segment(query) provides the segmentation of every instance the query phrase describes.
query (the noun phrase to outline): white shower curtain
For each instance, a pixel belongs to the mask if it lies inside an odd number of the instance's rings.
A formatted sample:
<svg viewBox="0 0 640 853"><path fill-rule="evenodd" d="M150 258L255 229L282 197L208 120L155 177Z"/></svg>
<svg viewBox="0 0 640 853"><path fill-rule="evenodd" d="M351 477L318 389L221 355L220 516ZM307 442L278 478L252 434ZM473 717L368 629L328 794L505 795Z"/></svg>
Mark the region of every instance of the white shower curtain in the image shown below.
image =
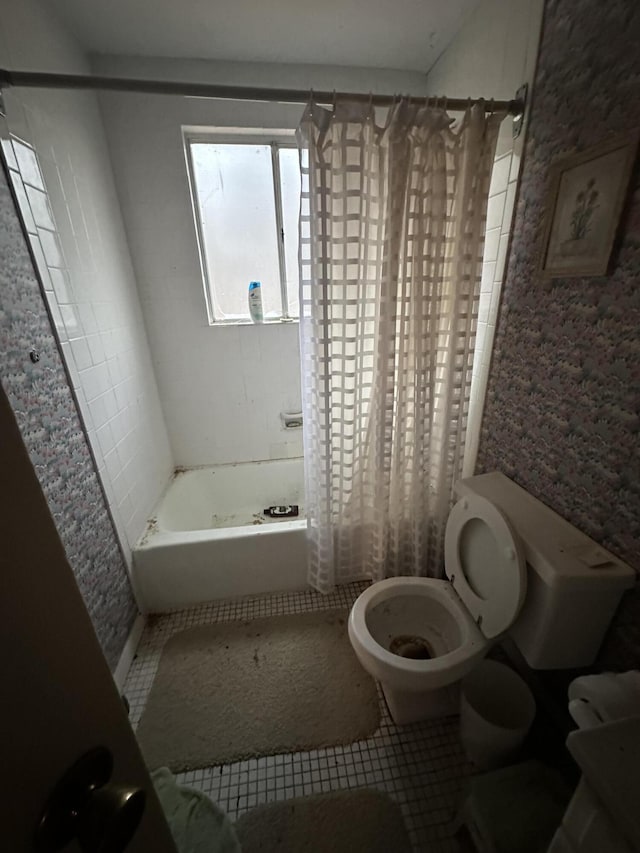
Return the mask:
<svg viewBox="0 0 640 853"><path fill-rule="evenodd" d="M376 125L374 108L338 99L331 111L310 102L298 130L303 187L300 222L301 322L306 503L309 529L309 584L326 593L336 584L365 577L377 579L396 574L441 576L444 528L452 500L453 485L462 470L476 325L489 180L501 114L486 115L482 106L470 106L456 128L444 111L399 100L390 111L384 128Z"/></svg>

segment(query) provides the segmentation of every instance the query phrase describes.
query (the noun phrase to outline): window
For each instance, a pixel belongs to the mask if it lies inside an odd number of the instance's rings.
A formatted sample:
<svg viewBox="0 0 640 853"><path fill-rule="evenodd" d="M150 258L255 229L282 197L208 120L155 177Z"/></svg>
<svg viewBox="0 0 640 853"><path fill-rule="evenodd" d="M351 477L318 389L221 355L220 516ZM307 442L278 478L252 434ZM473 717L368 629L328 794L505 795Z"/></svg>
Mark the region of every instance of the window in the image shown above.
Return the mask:
<svg viewBox="0 0 640 853"><path fill-rule="evenodd" d="M292 135L284 132L268 136L250 131L241 135L185 134L187 159L210 323L248 321L248 285L253 280L261 281L264 320L290 320L299 317L298 234L298 216L300 200L300 174L297 151Z"/></svg>

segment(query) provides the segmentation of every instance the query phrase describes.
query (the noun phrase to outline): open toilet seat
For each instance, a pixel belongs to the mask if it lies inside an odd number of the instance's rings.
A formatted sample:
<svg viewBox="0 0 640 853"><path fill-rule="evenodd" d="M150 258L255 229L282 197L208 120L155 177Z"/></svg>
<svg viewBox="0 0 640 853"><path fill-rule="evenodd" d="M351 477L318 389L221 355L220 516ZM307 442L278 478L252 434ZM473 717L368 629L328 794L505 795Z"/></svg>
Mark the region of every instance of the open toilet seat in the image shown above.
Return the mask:
<svg viewBox="0 0 640 853"><path fill-rule="evenodd" d="M525 599L527 584L527 571L523 548L519 538L501 511L489 500L479 495L469 495L457 502L449 515L445 535L445 572L460 599L486 638L491 639L506 631L514 622Z"/></svg>
<svg viewBox="0 0 640 853"><path fill-rule="evenodd" d="M349 619L349 635L354 649L363 666L389 690L416 692L442 688L461 679L487 651L490 640L509 628L518 614L526 593L526 563L519 539L499 509L482 496L468 496L459 501L451 511L445 533L445 563L448 580L420 577L393 577L375 583L361 594L353 605ZM412 659L391 652L391 641L399 636L412 635L427 637L431 631L435 638L433 655L428 659Z"/></svg>

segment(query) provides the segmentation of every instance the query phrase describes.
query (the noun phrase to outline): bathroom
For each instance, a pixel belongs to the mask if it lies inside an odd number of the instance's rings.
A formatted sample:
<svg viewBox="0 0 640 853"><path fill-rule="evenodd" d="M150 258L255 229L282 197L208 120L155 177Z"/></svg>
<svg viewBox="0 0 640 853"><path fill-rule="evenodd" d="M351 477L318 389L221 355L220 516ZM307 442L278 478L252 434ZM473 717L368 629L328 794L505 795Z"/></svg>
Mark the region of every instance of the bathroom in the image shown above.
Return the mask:
<svg viewBox="0 0 640 853"><path fill-rule="evenodd" d="M188 623L199 603L251 596L251 612L218 604L221 620L294 613L317 599L306 583L303 518L254 525L240 547L259 543L259 574L252 553L237 556L246 571L240 587L224 586L239 574L229 573L208 590L196 565L189 590L182 569L156 589L136 570L132 552L157 532L157 506L173 478L178 487L188 468L284 463L303 471L303 428L284 428L282 415L303 409L297 322L209 325L182 129L286 130L292 141L304 106L142 94L3 87L2 132L26 143L11 171L21 173L27 188L18 198L43 289L24 272L2 288L2 380L109 668L130 703L134 724L148 685L131 667L134 656ZM636 571L640 569L638 468L637 197L632 184L608 275L548 281L537 276L537 231L547 199L548 166L554 159L640 125L634 40L639 20L632 3L590 4L578 13L567 0L455 3L437 26L420 32L426 58L378 52L355 40L357 17L347 18L341 37L329 50L304 53L299 32L288 41L298 46L287 53L274 42L252 61L215 38L215 28L201 27L199 44L177 43L160 19L118 22L117 6L95 19L81 3L3 0L0 28L1 68L324 91L510 99L525 82L530 89L524 134L513 140L510 118L501 124L489 197L472 395L465 451L465 476L500 470ZM453 824L466 768L449 718L434 724L415 746L416 765L382 743L332 754L336 767L324 766L328 750L296 750L284 778L287 798L367 784L362 774L382 777L391 796L403 801L409 836L425 838L434 850L454 849ZM271 800L272 790L243 766L227 765L222 772L187 770L188 780L234 814ZM639 667L638 596L627 593L600 650L594 669L624 671ZM538 679L550 707L566 709L566 685L552 673ZM256 513L273 504L304 504L300 473L297 492L259 494ZM316 607L349 609L357 580ZM293 538L269 560L266 540L283 537L289 524ZM183 536L198 550L203 533L190 529ZM177 560L170 547L161 558L173 569ZM236 544L231 526L220 548ZM37 223L24 214L39 203ZM33 172L32 145L41 173Z"/></svg>

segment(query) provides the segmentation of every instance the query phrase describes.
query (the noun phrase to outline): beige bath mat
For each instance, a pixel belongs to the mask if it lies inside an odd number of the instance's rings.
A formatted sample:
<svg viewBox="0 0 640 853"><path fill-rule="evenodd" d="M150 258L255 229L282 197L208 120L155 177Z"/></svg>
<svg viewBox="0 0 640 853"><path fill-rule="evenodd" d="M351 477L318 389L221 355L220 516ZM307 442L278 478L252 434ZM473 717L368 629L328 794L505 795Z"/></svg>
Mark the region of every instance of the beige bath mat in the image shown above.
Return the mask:
<svg viewBox="0 0 640 853"><path fill-rule="evenodd" d="M380 720L375 681L360 667L347 637L347 611L322 611L195 627L173 636L163 648L158 671L136 734L150 769L165 766L178 771L209 766L249 757L349 743L373 734Z"/></svg>
<svg viewBox="0 0 640 853"><path fill-rule="evenodd" d="M235 826L244 853L348 853L409 853L411 847L399 806L387 796L374 790L362 790L339 792L279 802L261 806L245 814Z"/></svg>

